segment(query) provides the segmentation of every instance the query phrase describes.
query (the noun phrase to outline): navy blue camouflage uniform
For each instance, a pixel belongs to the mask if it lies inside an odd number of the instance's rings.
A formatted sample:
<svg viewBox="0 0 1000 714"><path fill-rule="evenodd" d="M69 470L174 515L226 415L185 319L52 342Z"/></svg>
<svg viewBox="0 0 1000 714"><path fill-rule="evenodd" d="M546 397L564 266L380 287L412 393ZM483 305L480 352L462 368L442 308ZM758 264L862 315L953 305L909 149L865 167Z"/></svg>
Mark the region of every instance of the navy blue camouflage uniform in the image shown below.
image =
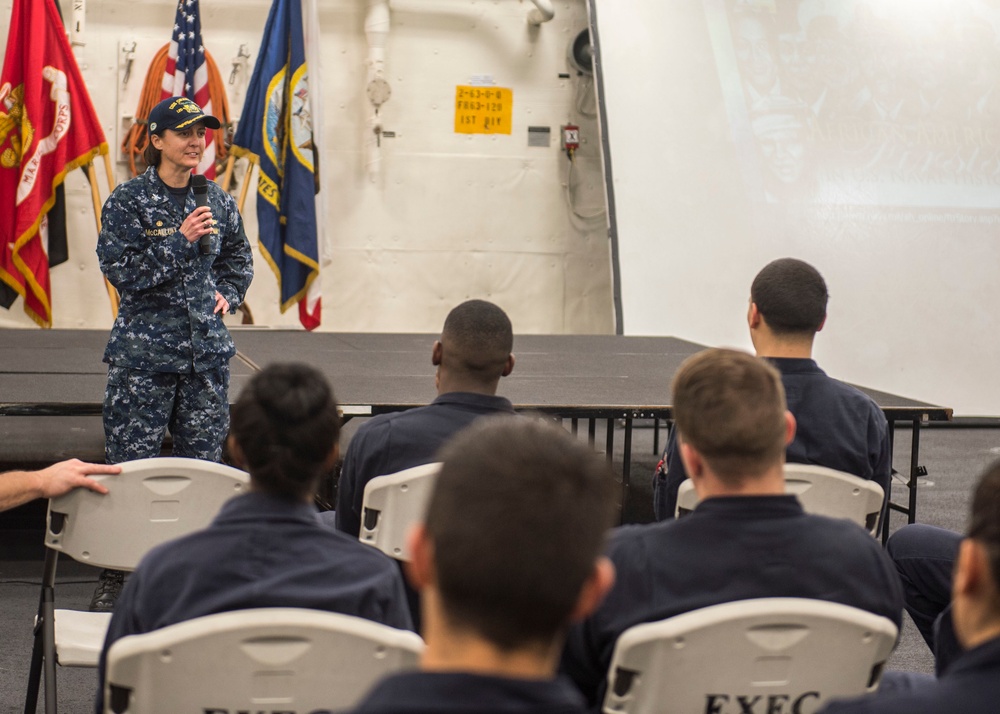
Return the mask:
<svg viewBox="0 0 1000 714"><path fill-rule="evenodd" d="M252 254L235 200L214 183L208 182L208 203L217 228L210 238L210 254L201 255L197 241L190 244L178 229L186 216L196 209L193 193L188 192L183 210L159 177L154 166L145 173L117 187L105 203L97 252L102 271L121 294L120 306L103 359L110 367L104 409L107 462L115 463L158 455L167 428L174 440L174 455L219 461L229 422L229 362L236 349L220 314L214 314L216 290L228 301L231 312L241 304L253 276Z"/></svg>
<svg viewBox="0 0 1000 714"><path fill-rule="evenodd" d="M874 481L888 494L891 471L891 456L888 425L884 413L870 397L850 385L829 377L812 359L794 358L768 358L769 362L779 370L786 395L787 408L796 419L796 433L793 441L786 449L786 462L824 466ZM662 460L653 476L654 510L656 520L666 520L674 518L678 488L687 476L679 451L676 429L672 429Z"/></svg>

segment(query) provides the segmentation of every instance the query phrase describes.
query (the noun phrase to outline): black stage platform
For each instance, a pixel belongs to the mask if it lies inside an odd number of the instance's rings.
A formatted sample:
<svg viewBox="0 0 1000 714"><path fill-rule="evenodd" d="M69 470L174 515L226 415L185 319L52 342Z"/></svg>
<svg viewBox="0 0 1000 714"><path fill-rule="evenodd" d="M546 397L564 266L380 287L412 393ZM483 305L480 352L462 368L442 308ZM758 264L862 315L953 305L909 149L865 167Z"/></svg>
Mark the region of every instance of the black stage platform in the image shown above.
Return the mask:
<svg viewBox="0 0 1000 714"><path fill-rule="evenodd" d="M580 419L587 420L590 440L594 442L595 420L608 420L606 454L613 452L616 420L623 424L624 449L622 505L628 504L631 442L634 422L639 419L670 419L671 411L670 381L681 361L705 346L671 337L633 337L593 335L517 335L515 341L516 368L502 383L499 391L521 410L535 410L570 420L575 432ZM430 403L435 396L430 350L436 335L364 333L319 333L261 328L233 328L232 333L240 354L232 363L231 401L235 399L248 378L260 367L279 361L303 361L321 369L330 380L346 417L373 415ZM0 416L41 417L100 416L107 369L101 360L108 332L96 330L3 330L0 342ZM892 506L915 520L920 427L923 422L950 420L952 410L861 387L881 406L893 428L912 425L908 503Z"/></svg>

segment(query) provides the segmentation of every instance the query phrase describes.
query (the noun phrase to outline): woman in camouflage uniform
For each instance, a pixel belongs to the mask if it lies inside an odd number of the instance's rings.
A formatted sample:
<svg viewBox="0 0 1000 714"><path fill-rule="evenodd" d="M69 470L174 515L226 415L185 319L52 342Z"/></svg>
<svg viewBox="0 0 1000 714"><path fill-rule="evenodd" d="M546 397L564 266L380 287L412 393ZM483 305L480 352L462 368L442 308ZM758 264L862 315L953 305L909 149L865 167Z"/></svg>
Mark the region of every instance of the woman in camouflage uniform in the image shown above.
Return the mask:
<svg viewBox="0 0 1000 714"><path fill-rule="evenodd" d="M103 411L108 464L159 455L167 428L173 437L173 455L219 461L229 425L229 363L236 349L221 317L242 303L253 274L252 255L235 200L213 182L208 182L207 205L198 207L189 186L192 172L200 163L205 149L205 128L220 129L220 122L189 99L174 96L157 104L150 113L145 173L117 187L104 205L97 251L102 271L121 294L120 306L103 359L110 367ZM208 252L199 249L201 237L208 236Z"/></svg>

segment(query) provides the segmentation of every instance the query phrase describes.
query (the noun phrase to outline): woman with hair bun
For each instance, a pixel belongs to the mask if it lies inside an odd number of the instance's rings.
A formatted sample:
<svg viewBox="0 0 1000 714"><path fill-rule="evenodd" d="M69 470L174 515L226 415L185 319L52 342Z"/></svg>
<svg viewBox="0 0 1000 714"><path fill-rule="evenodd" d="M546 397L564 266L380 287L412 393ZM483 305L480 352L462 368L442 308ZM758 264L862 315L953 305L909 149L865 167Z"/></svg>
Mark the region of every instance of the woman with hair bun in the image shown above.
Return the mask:
<svg viewBox="0 0 1000 714"><path fill-rule="evenodd" d="M127 582L114 610L101 657L99 699L103 688L106 653L111 644L121 637L150 631L197 617L232 610L265 607L294 607L315 609L357 616L402 629L413 629L398 567L389 557L345 534L323 525L312 503L320 478L332 469L338 457L339 416L333 392L321 372L302 364L273 364L260 372L245 386L233 408L229 445L234 461L250 473L251 491L230 499L207 528L150 550Z"/></svg>

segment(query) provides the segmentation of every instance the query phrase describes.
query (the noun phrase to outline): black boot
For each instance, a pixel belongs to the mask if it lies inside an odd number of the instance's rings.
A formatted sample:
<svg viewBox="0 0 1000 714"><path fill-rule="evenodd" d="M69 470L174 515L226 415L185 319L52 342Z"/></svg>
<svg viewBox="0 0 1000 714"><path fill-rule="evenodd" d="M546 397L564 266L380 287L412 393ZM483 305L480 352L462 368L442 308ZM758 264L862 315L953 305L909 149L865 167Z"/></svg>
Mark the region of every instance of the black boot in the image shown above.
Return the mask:
<svg viewBox="0 0 1000 714"><path fill-rule="evenodd" d="M89 608L90 612L112 612L123 587L125 575L124 571L105 569L101 573L98 585L93 595Z"/></svg>

